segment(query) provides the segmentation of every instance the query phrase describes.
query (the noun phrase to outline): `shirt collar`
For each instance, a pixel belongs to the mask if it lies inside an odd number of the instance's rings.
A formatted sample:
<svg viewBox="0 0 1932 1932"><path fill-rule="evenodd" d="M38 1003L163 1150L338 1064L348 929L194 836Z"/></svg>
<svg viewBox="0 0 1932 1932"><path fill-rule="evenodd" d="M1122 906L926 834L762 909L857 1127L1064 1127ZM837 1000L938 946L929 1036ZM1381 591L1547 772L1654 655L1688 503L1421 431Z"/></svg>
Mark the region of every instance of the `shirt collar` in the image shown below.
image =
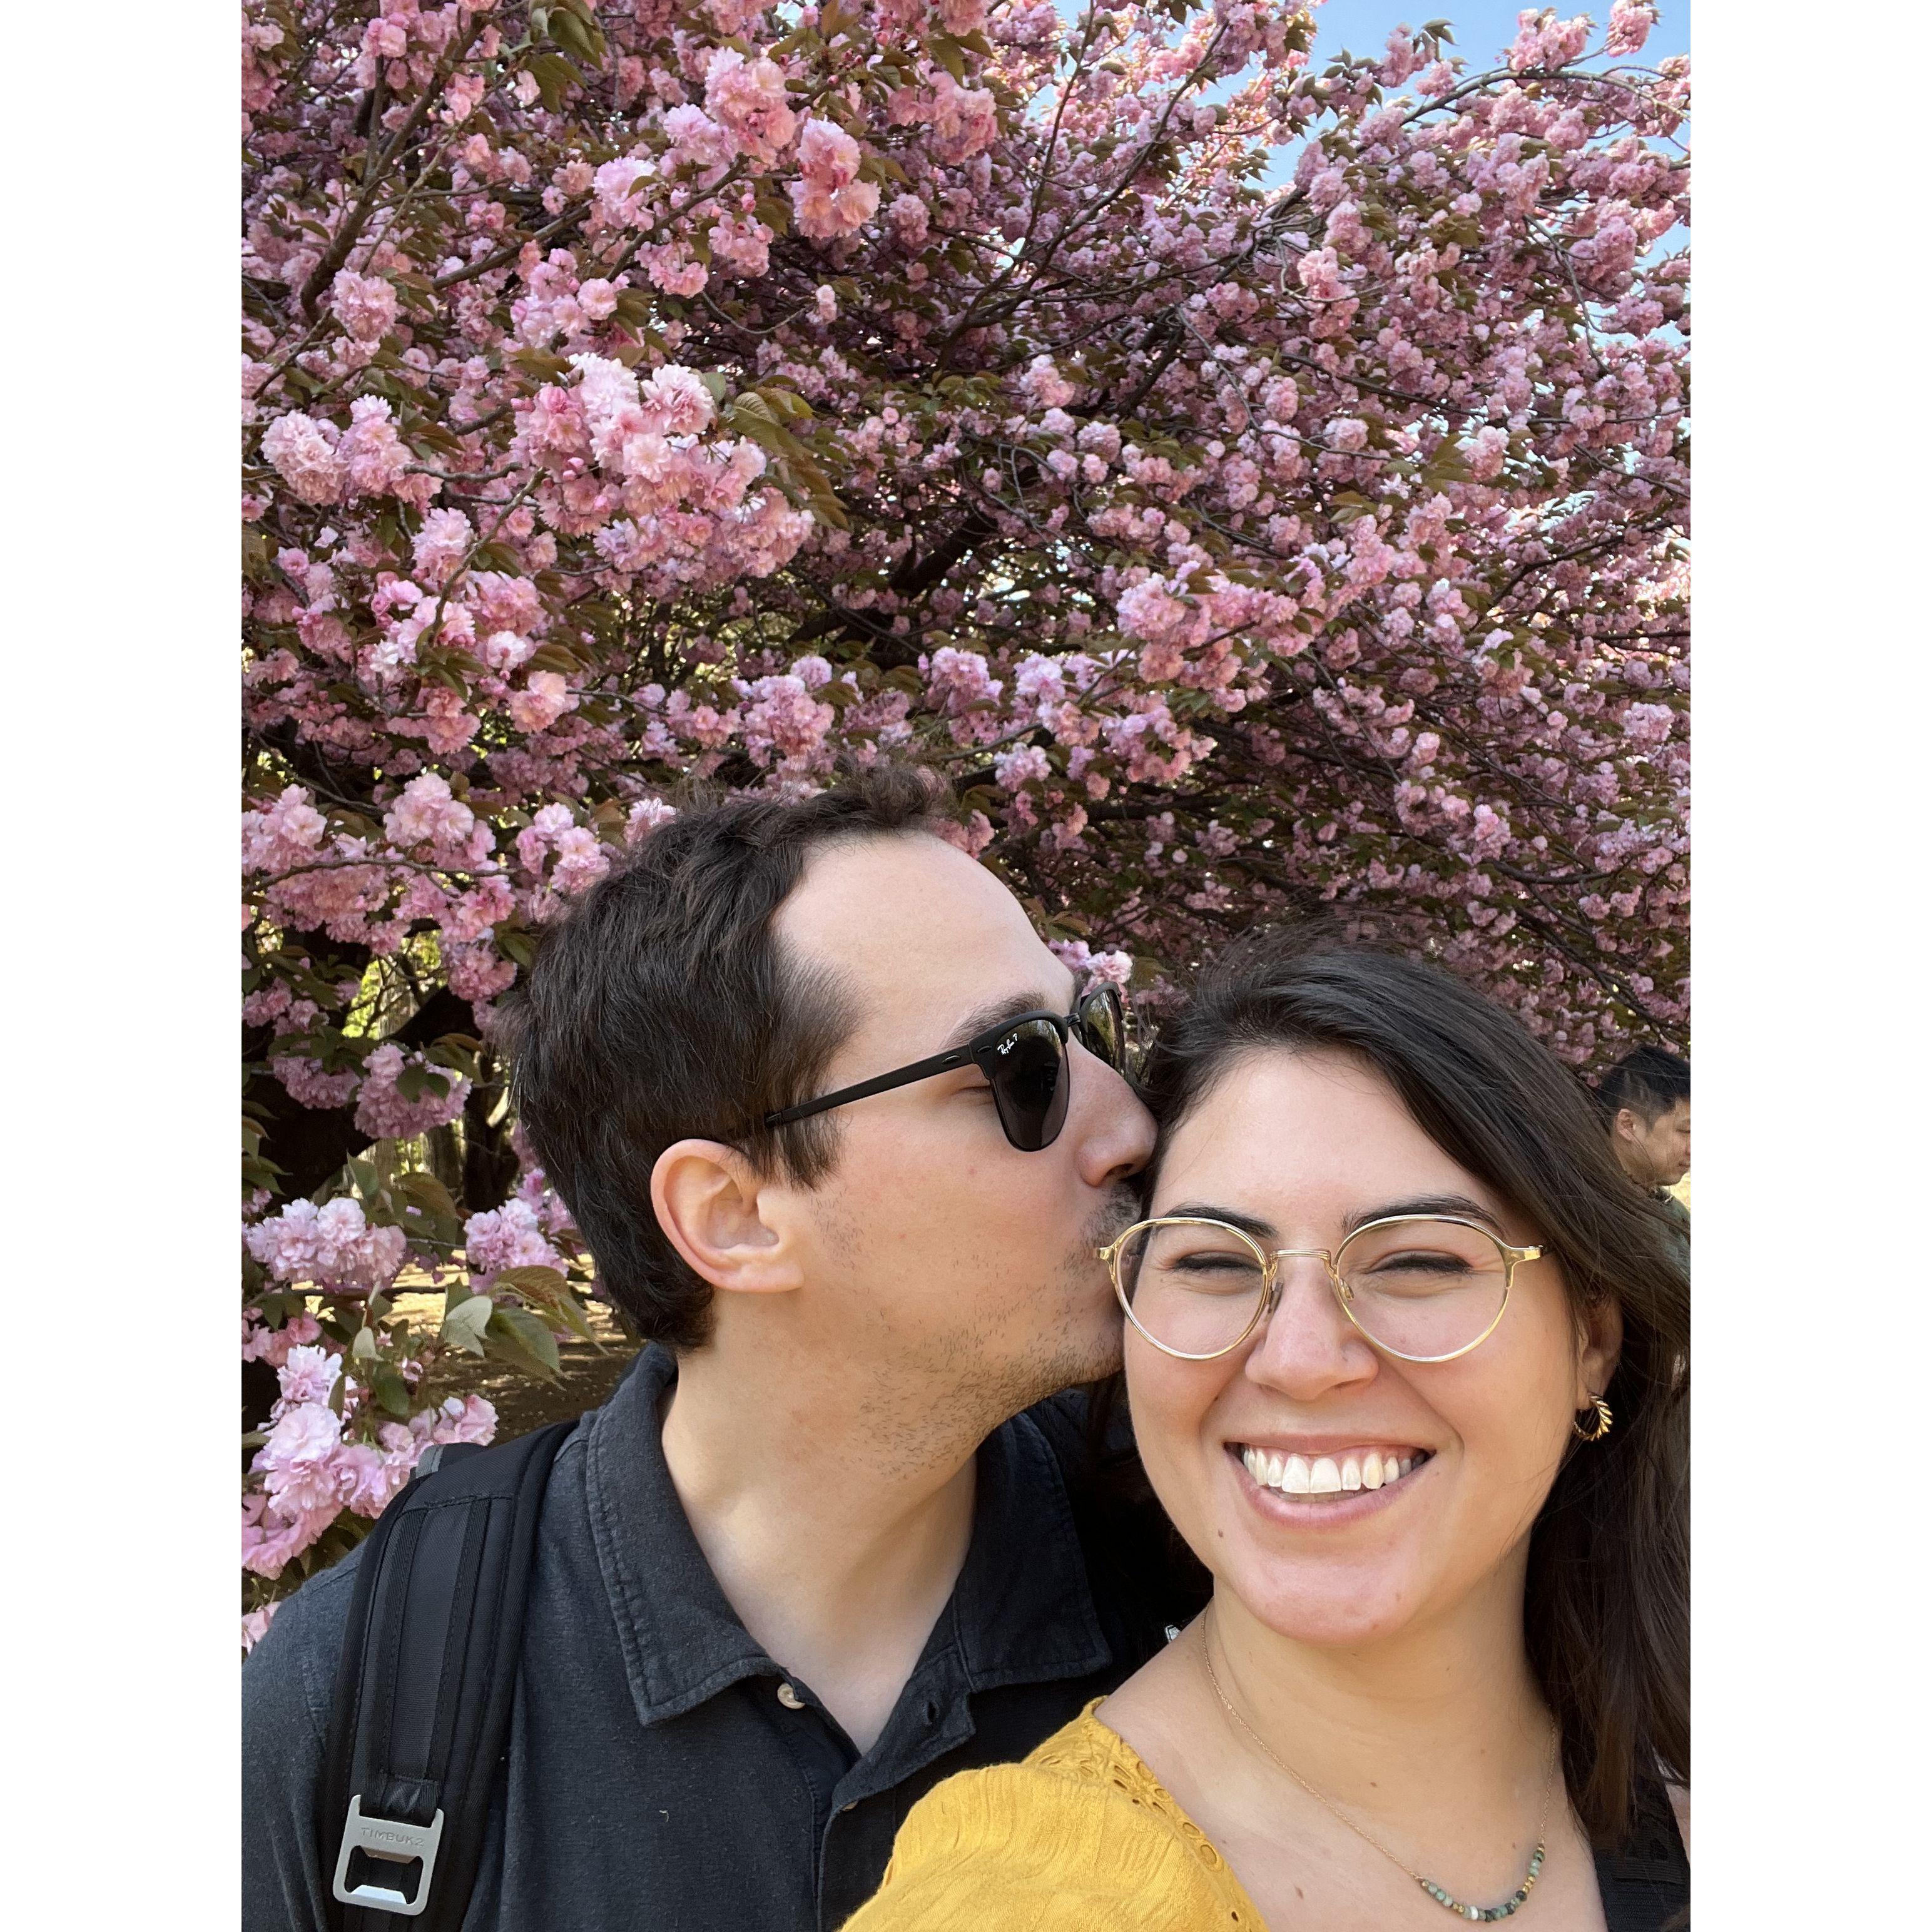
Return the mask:
<svg viewBox="0 0 1932 1932"><path fill-rule="evenodd" d="M645 1351L606 1404L585 1419L586 1486L592 1534L618 1631L627 1678L640 1720L647 1725L684 1713L746 1677L784 1673L746 1629L711 1572L675 1491L661 1444L661 1399L676 1376L674 1358L655 1346ZM920 1666L922 1676L943 1641L957 1652L969 1690L1082 1675L1105 1667L1112 1654L1100 1627L1065 1483L1053 1451L1037 1427L1023 1415L1008 1421L980 1447L973 1534L966 1561Z"/></svg>
<svg viewBox="0 0 1932 1932"><path fill-rule="evenodd" d="M1058 1460L1037 1425L1024 1414L1011 1419L987 1439L979 1452L974 1532L950 1608L970 1689L1081 1676L1104 1667L1112 1657L1095 1609L1070 1499Z"/></svg>

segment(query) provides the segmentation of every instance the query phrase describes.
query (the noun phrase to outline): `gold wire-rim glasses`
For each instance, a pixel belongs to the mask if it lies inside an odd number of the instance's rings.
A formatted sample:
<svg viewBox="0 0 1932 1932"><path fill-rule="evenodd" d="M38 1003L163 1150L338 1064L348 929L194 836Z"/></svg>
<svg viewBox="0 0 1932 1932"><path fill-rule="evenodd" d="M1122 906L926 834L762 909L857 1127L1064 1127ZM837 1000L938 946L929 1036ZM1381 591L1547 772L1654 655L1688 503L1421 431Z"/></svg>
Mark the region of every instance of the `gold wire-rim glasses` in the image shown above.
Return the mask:
<svg viewBox="0 0 1932 1932"><path fill-rule="evenodd" d="M1471 1352L1492 1335L1506 1312L1516 1267L1543 1258L1540 1246L1513 1246L1481 1223L1458 1216L1446 1214L1405 1214L1382 1216L1354 1228L1334 1252L1324 1249L1268 1250L1244 1231L1215 1217L1196 1216L1155 1216L1136 1222L1095 1252L1108 1268L1117 1298L1128 1321L1149 1344L1175 1359L1199 1362L1219 1359L1240 1348L1274 1312L1280 1298L1280 1259L1313 1257L1322 1261L1335 1297L1352 1326L1378 1352L1396 1359L1425 1365L1451 1361ZM1480 1234L1495 1245L1504 1262L1504 1291L1494 1317L1479 1335L1455 1350L1438 1355L1409 1355L1378 1340L1362 1324L1352 1306L1352 1294L1339 1271L1339 1260L1353 1240L1376 1228L1406 1223L1458 1226ZM1233 1236L1253 1254L1264 1271L1264 1285L1252 1316L1240 1334L1222 1348L1202 1354L1174 1348L1154 1335L1136 1317L1121 1276L1120 1258L1127 1244L1137 1234L1160 1226L1208 1227Z"/></svg>

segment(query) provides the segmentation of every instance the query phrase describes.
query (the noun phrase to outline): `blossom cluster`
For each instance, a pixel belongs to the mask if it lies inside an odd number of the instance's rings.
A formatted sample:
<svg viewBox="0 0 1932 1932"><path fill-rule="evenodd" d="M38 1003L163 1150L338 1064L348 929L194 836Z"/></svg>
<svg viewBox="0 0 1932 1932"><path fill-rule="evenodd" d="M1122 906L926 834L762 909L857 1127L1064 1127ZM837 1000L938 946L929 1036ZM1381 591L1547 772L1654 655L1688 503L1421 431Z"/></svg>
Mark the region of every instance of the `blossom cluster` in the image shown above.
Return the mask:
<svg viewBox="0 0 1932 1932"><path fill-rule="evenodd" d="M840 758L919 757L955 778L962 848L1023 872L1082 970L1159 983L1247 926L1325 907L1346 926L1440 956L1506 1002L1576 1065L1688 1028L1687 63L1642 61L1651 0L1616 0L1605 26L1538 9L1486 65L1426 28L1334 58L1309 10L1243 0L1064 15L1048 0L849 0L783 10L752 0L335 1L302 11L244 0L244 866L251 1303L293 1328L298 1288L346 1307L415 1268L518 1306L590 1267L548 1189L526 1196L490 1023L547 920L668 816L683 782L796 794L826 783ZM259 1551L328 1496L376 1501L380 1481L302 1477L328 1430L311 1416L248 1480ZM404 1147L435 1149L456 1193L349 1228L351 1162ZM432 1365L408 1389L410 1430L439 1402Z"/></svg>

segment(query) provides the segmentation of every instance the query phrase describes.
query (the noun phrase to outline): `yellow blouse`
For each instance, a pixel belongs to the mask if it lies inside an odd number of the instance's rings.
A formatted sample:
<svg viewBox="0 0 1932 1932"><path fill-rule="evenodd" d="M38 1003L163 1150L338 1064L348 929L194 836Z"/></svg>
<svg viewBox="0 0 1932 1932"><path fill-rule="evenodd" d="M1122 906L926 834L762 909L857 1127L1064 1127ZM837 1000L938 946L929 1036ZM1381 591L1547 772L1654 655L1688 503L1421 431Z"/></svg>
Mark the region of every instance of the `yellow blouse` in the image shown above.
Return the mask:
<svg viewBox="0 0 1932 1932"><path fill-rule="evenodd" d="M898 1832L880 1892L845 1924L843 1932L1266 1932L1261 1916L1218 1851L1126 1742L1093 1715L1097 1699L1078 1718L1039 1746L1024 1762L964 1772L940 1783L913 1809Z"/></svg>

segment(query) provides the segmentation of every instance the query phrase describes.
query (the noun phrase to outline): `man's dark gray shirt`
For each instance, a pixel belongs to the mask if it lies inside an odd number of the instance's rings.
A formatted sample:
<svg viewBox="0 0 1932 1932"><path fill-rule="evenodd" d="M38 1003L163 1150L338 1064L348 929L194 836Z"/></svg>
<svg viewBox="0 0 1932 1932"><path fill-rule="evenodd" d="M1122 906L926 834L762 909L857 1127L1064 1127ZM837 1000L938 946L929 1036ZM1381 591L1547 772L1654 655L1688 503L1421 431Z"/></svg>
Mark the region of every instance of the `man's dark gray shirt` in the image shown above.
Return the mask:
<svg viewBox="0 0 1932 1932"><path fill-rule="evenodd" d="M650 1349L604 1406L587 1414L559 1452L542 1513L506 1768L499 1781L465 1931L831 1932L878 1888L899 1822L926 1790L958 1770L1018 1759L1138 1666L1202 1599L1168 1560L1165 1534L1151 1513L1097 1510L1087 1502L1087 1447L1078 1402L1061 1398L1005 1424L980 1450L974 1534L956 1588L875 1744L860 1754L804 1682L785 1672L748 1634L710 1570L678 1500L662 1450L658 1416L675 1364ZM334 1672L344 1637L356 1558L312 1579L286 1604L244 1668L244 1932L308 1932L326 1924L316 1806Z"/></svg>

